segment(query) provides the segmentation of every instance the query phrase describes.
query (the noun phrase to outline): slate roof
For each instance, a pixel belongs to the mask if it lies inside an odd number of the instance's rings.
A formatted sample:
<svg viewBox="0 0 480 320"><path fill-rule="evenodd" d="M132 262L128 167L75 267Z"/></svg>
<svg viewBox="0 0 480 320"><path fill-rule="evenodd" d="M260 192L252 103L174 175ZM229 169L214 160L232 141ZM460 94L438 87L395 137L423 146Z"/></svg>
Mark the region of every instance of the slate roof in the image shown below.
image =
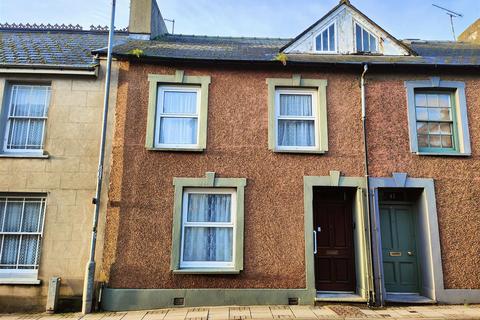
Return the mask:
<svg viewBox="0 0 480 320"><path fill-rule="evenodd" d="M56 30L51 31L43 30L22 30L0 29L0 67L27 67L77 69L93 69L97 64L92 55L92 50L103 48L107 46L108 42L108 33L104 32ZM116 36L117 44L127 39L127 33L121 33Z"/></svg>
<svg viewBox="0 0 480 320"><path fill-rule="evenodd" d="M273 62L283 46L292 39L220 37L181 35L173 35L167 34L152 40L129 40L122 44L115 46L114 53L117 57L134 59L143 58L170 60L184 60L246 62ZM330 64L361 64L366 62L374 64L436 65L459 66L480 66L480 45L471 43L444 41L431 41L411 40L402 42L417 55L406 56L358 55L287 54L287 62Z"/></svg>

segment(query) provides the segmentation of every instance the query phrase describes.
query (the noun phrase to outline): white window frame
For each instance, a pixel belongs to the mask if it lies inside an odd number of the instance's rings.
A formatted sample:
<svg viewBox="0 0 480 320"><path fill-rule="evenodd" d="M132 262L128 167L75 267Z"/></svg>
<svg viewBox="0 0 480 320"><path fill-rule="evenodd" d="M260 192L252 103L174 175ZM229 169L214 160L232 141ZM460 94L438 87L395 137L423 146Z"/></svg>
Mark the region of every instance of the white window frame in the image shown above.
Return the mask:
<svg viewBox="0 0 480 320"><path fill-rule="evenodd" d="M181 231L180 260L180 269L210 268L215 269L234 269L236 258L236 234L237 228L236 224L237 194L236 188L184 188L182 196L182 208ZM185 227L227 227L232 228L232 261L228 262L220 261L183 261ZM188 200L188 194L227 194L231 195L231 222L187 222Z"/></svg>
<svg viewBox="0 0 480 320"><path fill-rule="evenodd" d="M50 102L51 92L51 86L43 84L27 84L15 83L8 86L9 95L8 104L6 111L4 133L3 153L11 153L16 154L20 153L33 154L43 154L44 150L45 142L45 130ZM35 149L13 149L8 147L9 143L8 142L11 123L11 119L28 119L43 120L41 148ZM45 103L44 116L11 116L12 112L13 104L13 91L14 87L45 87L49 93L46 96ZM28 138L28 131L26 137Z"/></svg>
<svg viewBox="0 0 480 320"><path fill-rule="evenodd" d="M1 258L3 253L4 237L6 235L20 235L19 248L21 245L23 235L36 235L40 238L37 243L37 254L35 264L31 265L19 265L19 260L20 250L18 250L16 268L3 268L5 267L14 265L2 265L0 261L0 283L14 283L37 284L39 283L38 276L39 262L41 253L41 247L43 239L43 235L46 212L47 201L45 196L31 195L0 195L0 199L5 199L5 205L3 215L3 221L0 221L1 225L0 231L0 260ZM21 231L17 232L3 232L4 227L7 207L7 202L22 202L22 215L20 223L20 227L22 225L25 207L25 203L30 201L26 199L35 199L35 202L41 202L40 209L44 212L39 214L39 222L38 220L39 230L36 232L25 232ZM29 269L18 269L23 266L33 267Z"/></svg>
<svg viewBox="0 0 480 320"><path fill-rule="evenodd" d="M191 86L169 86L159 85L157 88L157 100L156 107L155 128L154 147L162 148L183 149L198 149L200 146L200 118L201 96L201 87ZM172 144L160 143L160 127L162 118L196 118L197 120L196 144ZM164 101L164 91L185 92L192 92L196 93L196 114L187 114L167 113L163 113Z"/></svg>
<svg viewBox="0 0 480 320"><path fill-rule="evenodd" d="M319 135L319 117L317 112L318 98L318 90L314 89L308 89L304 88L300 89L294 89L276 88L275 91L275 146L276 150L281 151L314 151L319 149L319 143L318 139ZM280 146L278 143L278 126L279 120L314 120L314 134L315 144L312 146ZM312 116L280 116L280 94L309 95L312 97Z"/></svg>
<svg viewBox="0 0 480 320"><path fill-rule="evenodd" d="M321 29L321 31L316 34L314 38L313 37L314 42L313 46L316 53L338 53L338 40L337 42L338 36L337 37L338 30L336 20L334 20L334 21L330 23L325 27ZM316 47L317 39L317 38L322 36L322 34L324 31L329 29L333 24L334 28L334 50L327 50L329 51L321 50L317 50L317 45ZM321 38L321 48L323 48L323 38ZM330 35L327 31L328 39L330 39Z"/></svg>
<svg viewBox="0 0 480 320"><path fill-rule="evenodd" d="M357 53L379 53L380 51L379 45L380 45L379 37L369 29L357 21L354 20L353 37L354 46L356 54ZM376 51L359 51L357 47L356 36L357 33L356 28L357 24L362 30L364 30L367 32L376 39ZM362 41L361 42L363 47L363 31L361 37Z"/></svg>

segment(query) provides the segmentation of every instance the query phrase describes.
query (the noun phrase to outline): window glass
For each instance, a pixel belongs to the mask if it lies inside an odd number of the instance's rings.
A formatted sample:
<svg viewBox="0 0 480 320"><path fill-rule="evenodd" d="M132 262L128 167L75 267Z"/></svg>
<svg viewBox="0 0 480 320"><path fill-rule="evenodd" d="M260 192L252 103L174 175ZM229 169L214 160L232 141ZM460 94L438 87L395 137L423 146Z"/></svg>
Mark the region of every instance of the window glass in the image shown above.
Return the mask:
<svg viewBox="0 0 480 320"><path fill-rule="evenodd" d="M156 146L166 146L188 145L193 146L198 143L198 114L199 88L165 87L160 86L158 90L158 95L156 131Z"/></svg>
<svg viewBox="0 0 480 320"><path fill-rule="evenodd" d="M316 118L313 107L313 102L314 92L304 92L300 93L280 91L277 96L279 101L278 102L279 107L277 121L277 145L280 147L313 147L316 145L315 136L315 130Z"/></svg>
<svg viewBox="0 0 480 320"><path fill-rule="evenodd" d="M355 27L355 33L356 51L359 52L377 52L377 38L372 34L358 24L356 22Z"/></svg>
<svg viewBox="0 0 480 320"><path fill-rule="evenodd" d="M43 226L45 206L45 198L2 197L0 197L0 269L10 269L14 270L29 269L38 269L41 236L43 231Z"/></svg>
<svg viewBox="0 0 480 320"><path fill-rule="evenodd" d="M415 93L415 101L416 115L417 141L419 148L437 148L450 149L454 148L454 124L452 102L452 98L451 93L446 93L440 92L438 93L424 92L419 91Z"/></svg>
<svg viewBox="0 0 480 320"><path fill-rule="evenodd" d="M7 121L5 129L5 139L4 152L38 151L43 149L43 143L46 120L50 96L50 86L20 85L12 85L11 90Z"/></svg>
<svg viewBox="0 0 480 320"><path fill-rule="evenodd" d="M188 191L184 193L183 227L181 267L195 267L222 266L233 263L233 254L234 243L233 239L234 227L234 217L232 201L235 195L235 191L212 192L212 193L203 192L199 190Z"/></svg>
<svg viewBox="0 0 480 320"><path fill-rule="evenodd" d="M335 24L333 23L326 28L321 31L319 35L315 38L315 47L316 51L332 52L336 51L335 44Z"/></svg>

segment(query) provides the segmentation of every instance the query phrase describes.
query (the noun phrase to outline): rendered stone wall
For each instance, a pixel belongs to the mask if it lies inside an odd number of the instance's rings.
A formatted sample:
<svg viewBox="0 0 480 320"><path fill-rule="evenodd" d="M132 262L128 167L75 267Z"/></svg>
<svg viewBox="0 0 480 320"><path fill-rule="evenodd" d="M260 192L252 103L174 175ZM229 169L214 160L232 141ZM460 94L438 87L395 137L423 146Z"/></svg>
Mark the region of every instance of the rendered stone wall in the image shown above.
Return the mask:
<svg viewBox="0 0 480 320"><path fill-rule="evenodd" d="M211 66L165 66L122 62L120 72L115 136L113 142L111 183L106 235L103 276L111 288L301 288L305 286L303 211L303 175L326 176L330 170L339 170L346 176L363 176L363 150L361 134L360 95L359 81L360 67L348 69L294 68L278 68ZM477 145L480 138L479 77L466 73L450 74L413 71L407 72L377 69L369 72L367 79L368 139L370 147L371 175L375 177L390 177L393 172L407 172L410 177L435 178L445 288L480 288L478 273L480 261L480 219L478 207L480 162ZM244 271L239 275L173 275L169 268L170 260L173 202L173 177L203 177L206 171L215 171L219 177L247 177L245 193L245 220ZM209 96L207 147L204 153L147 151L144 147L148 98L148 73L174 74L176 69L185 70L185 75L209 75L212 79ZM452 80L465 80L472 151L472 157L423 157L411 154L409 150L405 80L426 79L433 75ZM292 74L300 74L306 78L327 79L327 98L329 150L325 155L274 153L267 149L267 91L266 78L282 77L291 78Z"/></svg>
<svg viewBox="0 0 480 320"><path fill-rule="evenodd" d="M51 76L46 75L36 76L0 75L0 81L51 81L52 91L48 115L45 140L45 150L51 156L47 159L34 159L0 158L0 192L40 192L48 194L39 270L40 285L0 285L0 312L11 310L19 311L28 309L41 310L45 308L48 280L54 275L62 278L60 294L63 299L80 299L83 288L83 279L90 246L93 207L92 202L95 192L102 113L103 108L104 74L103 63L99 77ZM112 79L111 113L109 121L112 125L115 104L118 70L114 65ZM100 223L98 240L97 261L101 262L103 244L104 208ZM108 184L109 158L111 138L109 140L107 151L105 190ZM3 98L3 85L0 92Z"/></svg>

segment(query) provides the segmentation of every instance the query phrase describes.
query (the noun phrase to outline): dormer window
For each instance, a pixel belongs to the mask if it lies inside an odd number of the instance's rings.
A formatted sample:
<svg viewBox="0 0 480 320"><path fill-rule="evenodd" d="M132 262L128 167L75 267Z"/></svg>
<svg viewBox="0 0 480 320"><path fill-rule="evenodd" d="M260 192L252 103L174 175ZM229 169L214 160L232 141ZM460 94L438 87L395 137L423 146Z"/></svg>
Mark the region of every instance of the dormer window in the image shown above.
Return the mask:
<svg viewBox="0 0 480 320"><path fill-rule="evenodd" d="M357 23L355 23L356 50L356 52L373 53L378 52L377 39L374 35Z"/></svg>
<svg viewBox="0 0 480 320"><path fill-rule="evenodd" d="M335 22L333 22L321 31L315 39L315 50L318 52L325 52L327 53L336 52L335 26Z"/></svg>

